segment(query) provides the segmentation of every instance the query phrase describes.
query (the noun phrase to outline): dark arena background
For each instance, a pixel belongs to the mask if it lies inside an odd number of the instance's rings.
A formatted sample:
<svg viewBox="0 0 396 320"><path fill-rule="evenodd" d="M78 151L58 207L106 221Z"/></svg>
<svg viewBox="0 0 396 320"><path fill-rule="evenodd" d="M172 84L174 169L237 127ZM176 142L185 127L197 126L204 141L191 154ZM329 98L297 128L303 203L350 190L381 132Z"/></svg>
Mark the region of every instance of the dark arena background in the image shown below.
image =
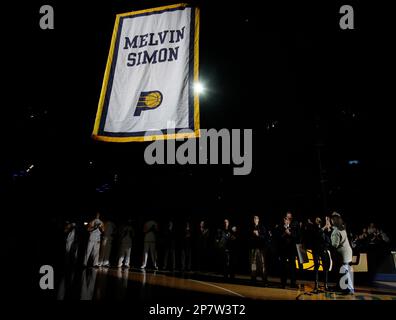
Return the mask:
<svg viewBox="0 0 396 320"><path fill-rule="evenodd" d="M394 193L394 76L395 72L394 17L385 1L330 1L328 5L302 1L190 1L201 9L199 75L205 91L200 95L201 129L253 129L253 155L252 172L248 175L233 175L234 164L147 165L143 154L148 143L109 143L94 141L91 137L116 14L166 5L180 2L147 0L82 2L51 0L2 3L1 37L2 41L2 136L0 164L0 185L3 249L3 282L8 298L15 300L113 300L134 301L148 320L149 308L157 304L190 307L194 304L225 304L252 305L270 300L396 300L396 246ZM298 221L302 234L316 218L339 212L345 221L355 261L354 294L346 295L336 291L314 290L315 274L312 257L303 270L297 268L297 288L281 287L281 272L276 239L277 229L288 211L292 212L294 221ZM117 241L113 241L109 268L82 267L87 238L86 223L92 220L97 212L114 222L119 230L129 219L133 229L130 269L117 268L118 256ZM270 236L267 255L268 284L250 280L249 242L254 215L258 215ZM185 243L181 231L186 221L190 222L194 244L198 238L199 222L206 221L210 233L208 254L202 257L193 244L191 270L181 270L182 248ZM216 238L226 218L237 228L238 243L234 250L234 277L223 277L223 257L216 245ZM158 271L150 261L142 271L144 225L147 220L156 220L157 226ZM76 223L80 234L78 259L72 267L65 264L65 221ZM163 269L166 242L163 237L169 220L174 221L177 232L175 270ZM40 30L40 7L46 4L54 7L54 30ZM340 29L340 7L346 3L354 8L354 30ZM54 271L54 289L40 289L40 268L44 265L52 266ZM336 286L339 278L338 269L329 273L329 285ZM368 232L375 229L379 240L369 240Z"/></svg>

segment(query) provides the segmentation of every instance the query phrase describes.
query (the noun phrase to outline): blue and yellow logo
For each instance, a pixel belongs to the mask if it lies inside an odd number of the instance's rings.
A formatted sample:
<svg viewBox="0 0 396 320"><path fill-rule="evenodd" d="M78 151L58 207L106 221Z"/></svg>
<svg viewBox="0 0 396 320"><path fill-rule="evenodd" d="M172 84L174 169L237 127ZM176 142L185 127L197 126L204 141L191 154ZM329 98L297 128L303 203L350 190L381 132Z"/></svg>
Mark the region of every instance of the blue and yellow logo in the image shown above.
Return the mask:
<svg viewBox="0 0 396 320"><path fill-rule="evenodd" d="M315 262L314 264L314 259L313 255L312 250L306 250L307 255L308 259L308 262L302 264L303 270L314 270ZM319 271L323 271L323 264L320 258L319 265ZM300 267L299 262L298 264L298 259L297 257L295 261L296 265L296 268L299 269Z"/></svg>
<svg viewBox="0 0 396 320"><path fill-rule="evenodd" d="M157 108L161 105L163 98L163 94L159 91L142 91L140 94L138 102L135 109L134 116L140 116L142 111L151 110L153 110Z"/></svg>

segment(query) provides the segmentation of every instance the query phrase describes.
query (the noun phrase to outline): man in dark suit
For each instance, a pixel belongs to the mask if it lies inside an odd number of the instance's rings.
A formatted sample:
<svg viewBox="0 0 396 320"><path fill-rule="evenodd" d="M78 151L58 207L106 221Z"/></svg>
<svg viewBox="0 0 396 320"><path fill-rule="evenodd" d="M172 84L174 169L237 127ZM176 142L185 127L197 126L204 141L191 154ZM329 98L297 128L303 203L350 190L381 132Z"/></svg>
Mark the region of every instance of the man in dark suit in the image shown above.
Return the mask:
<svg viewBox="0 0 396 320"><path fill-rule="evenodd" d="M264 284L267 284L267 279L266 256L266 251L268 244L268 233L266 229L260 222L259 216L255 215L253 218L253 224L250 231L250 254L251 276L252 280L255 281L257 276L261 276Z"/></svg>
<svg viewBox="0 0 396 320"><path fill-rule="evenodd" d="M222 229L218 229L216 240L216 247L220 250L223 262L223 270L225 278L234 278L235 274L236 254L238 247L237 245L238 241L237 229L236 226L230 227L230 222L228 219L224 219L224 224Z"/></svg>
<svg viewBox="0 0 396 320"><path fill-rule="evenodd" d="M288 274L290 275L290 288L297 288L296 283L296 263L295 263L297 255L296 244L301 243L301 239L299 223L293 218L292 214L289 210L286 215L283 219L283 223L278 226L277 230L279 255L281 266L281 284L283 288L285 288Z"/></svg>

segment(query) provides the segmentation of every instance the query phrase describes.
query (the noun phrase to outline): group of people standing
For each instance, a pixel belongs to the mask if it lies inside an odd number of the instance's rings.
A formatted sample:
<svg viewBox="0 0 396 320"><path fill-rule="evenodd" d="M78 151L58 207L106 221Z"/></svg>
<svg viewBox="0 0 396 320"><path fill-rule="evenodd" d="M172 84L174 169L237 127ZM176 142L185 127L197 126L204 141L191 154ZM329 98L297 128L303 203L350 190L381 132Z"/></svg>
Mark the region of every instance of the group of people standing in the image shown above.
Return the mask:
<svg viewBox="0 0 396 320"><path fill-rule="evenodd" d="M85 227L88 232L88 236L87 243L83 258L83 266L87 267L90 261L93 267L110 267L110 259L114 242L118 243L117 267L121 267L130 268L132 245L135 238L135 231L132 219L128 219L126 223L121 225L119 228L110 219L101 220L101 214L97 213L94 219L89 222L84 223ZM67 263L75 263L77 260L78 252L81 242L81 231L75 223L66 222L65 230L66 240L65 254ZM154 268L158 269L157 264L156 242L157 224L155 221L151 220L146 222L144 229L145 236L144 241L144 255L142 268L146 267L149 252L151 254ZM117 241L113 241L116 237Z"/></svg>
<svg viewBox="0 0 396 320"><path fill-rule="evenodd" d="M280 223L270 230L262 224L258 215L254 215L249 229L243 233L248 236L246 243L249 247L249 263L252 281L257 281L259 277L265 286L268 282L268 252L276 252L281 278L281 286L286 288L287 278L290 278L290 287L296 287L296 264L302 269L304 247L312 250L315 274L315 289L319 289L319 267L322 266L324 277L324 288L328 291L328 273L333 267L333 260L335 254L340 258L341 264L340 274L347 276L347 286L345 291L352 294L354 290L351 275L352 250L347 235L344 222L338 213L334 213L323 220L318 217L312 222L309 218L307 224L302 224L295 220L291 212L287 212ZM180 225L175 226L174 220L168 220L160 229L156 221L152 220L146 221L143 228L144 237L141 269L145 269L150 261L155 270L159 270L158 247L161 252L162 269L176 271L178 261L181 271L191 271L193 267L193 254L195 271L209 271L213 265L210 261L215 258L219 261L225 278L233 278L235 274L242 236L237 226L231 225L230 220L225 218L221 227L211 232L207 226L206 221L201 221L196 229L189 220ZM108 219L101 220L99 212L91 221L85 224L85 228L88 232L88 238L82 264L86 266L91 262L94 267L110 267L110 260L112 249L118 243L118 251L115 260L117 267L131 268L131 252L136 237L134 225L131 219L117 228L115 224ZM67 223L65 228L66 240L66 261L76 260L78 249L78 233L75 223Z"/></svg>
<svg viewBox="0 0 396 320"><path fill-rule="evenodd" d="M299 264L299 270L303 270L304 256L305 248L311 249L313 258L315 277L315 290L319 290L319 272L320 266L322 266L324 279L324 289L329 291L328 282L328 275L330 270L335 270L333 261L338 261L338 266L342 277L346 277L344 293L354 293L354 288L351 273L352 253L352 249L349 242L345 224L340 214L334 212L330 217L326 215L324 222L320 217L316 217L314 221L308 220L306 224L298 223L293 217L292 212L288 212L283 220L283 224L278 225L275 229L274 240L276 244L279 256L281 268L281 283L282 287L286 287L287 275L290 275L290 287L297 287L296 282L296 264Z"/></svg>

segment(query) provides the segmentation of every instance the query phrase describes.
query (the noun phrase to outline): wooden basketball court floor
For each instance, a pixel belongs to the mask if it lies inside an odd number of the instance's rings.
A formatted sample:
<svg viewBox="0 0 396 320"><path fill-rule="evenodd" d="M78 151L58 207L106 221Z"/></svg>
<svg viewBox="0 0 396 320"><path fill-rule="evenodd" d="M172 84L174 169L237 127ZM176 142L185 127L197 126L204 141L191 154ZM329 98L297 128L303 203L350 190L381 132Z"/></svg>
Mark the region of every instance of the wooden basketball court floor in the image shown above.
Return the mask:
<svg viewBox="0 0 396 320"><path fill-rule="evenodd" d="M204 297L208 299L215 296L225 302L230 299L243 301L278 300L396 300L396 287L366 287L356 286L356 291L354 295L343 295L332 292L313 292L313 282L299 282L304 284L304 289L282 289L278 287L279 279L271 279L269 287L252 285L247 278L243 281L242 277L238 277L233 283L225 282L222 278L187 276L174 275L169 273L150 271L142 271L138 269L130 269L104 268L94 269L89 268L82 271L81 276L77 281L81 286L81 291L76 291L81 294L80 299L87 300L116 299L123 299L138 295L141 300L167 297L175 301L197 297ZM65 295L65 289L69 286L63 281L60 285L57 299L63 299Z"/></svg>

